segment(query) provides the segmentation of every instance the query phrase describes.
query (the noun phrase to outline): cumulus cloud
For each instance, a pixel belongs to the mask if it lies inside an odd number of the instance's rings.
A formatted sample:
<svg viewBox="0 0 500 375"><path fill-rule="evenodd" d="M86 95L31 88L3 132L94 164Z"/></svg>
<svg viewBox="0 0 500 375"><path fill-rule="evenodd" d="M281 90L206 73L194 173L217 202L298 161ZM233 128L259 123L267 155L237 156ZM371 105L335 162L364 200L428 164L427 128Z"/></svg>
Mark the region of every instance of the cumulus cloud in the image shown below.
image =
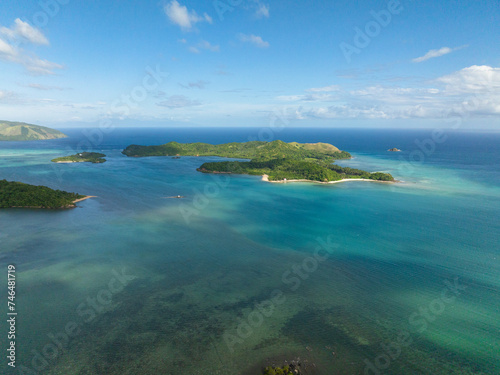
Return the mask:
<svg viewBox="0 0 500 375"><path fill-rule="evenodd" d="M10 28L0 27L0 60L6 61L23 65L31 74L39 75L54 74L54 69L63 69L62 65L45 60L40 58L33 53L27 51L18 45L22 42L29 44L48 45L49 43L45 36L39 30L16 18L15 24Z"/></svg>
<svg viewBox="0 0 500 375"><path fill-rule="evenodd" d="M212 23L212 18L206 13L203 14L203 16L199 16L194 10L189 11L186 6L180 5L177 0L173 0L165 6L164 10L167 16L172 23L177 25L181 27L184 31L191 31L196 23L203 22Z"/></svg>
<svg viewBox="0 0 500 375"><path fill-rule="evenodd" d="M436 80L438 83L442 83L446 85L446 93L450 94L475 93L473 94L484 93L491 93L500 96L500 68L496 68L484 65L482 66L473 65L451 74L441 77Z"/></svg>
<svg viewBox="0 0 500 375"><path fill-rule="evenodd" d="M473 117L500 116L500 68L474 65L441 77L418 87L413 86L407 87L400 85L375 85L353 90L347 90L334 86L306 90L309 94L278 96L276 100L295 103L300 110L300 116L294 116L295 119L321 118L325 119L348 118L387 119L407 119L411 118L426 119L445 119L451 112ZM329 91L335 89L333 93Z"/></svg>
<svg viewBox="0 0 500 375"><path fill-rule="evenodd" d="M253 35L239 34L239 40L243 42L247 42L255 45L260 48L266 48L270 46L270 44L262 39L260 36Z"/></svg>
<svg viewBox="0 0 500 375"><path fill-rule="evenodd" d="M430 50L424 55L420 57L412 59L412 62L417 63L419 63L427 60L445 55L457 50L467 47L468 46L462 46L454 48L444 47L437 49Z"/></svg>
<svg viewBox="0 0 500 375"><path fill-rule="evenodd" d="M185 96L181 95L172 95L164 101L157 103L158 106L161 106L166 107L172 109L176 109L181 108L201 105L200 101L190 99Z"/></svg>

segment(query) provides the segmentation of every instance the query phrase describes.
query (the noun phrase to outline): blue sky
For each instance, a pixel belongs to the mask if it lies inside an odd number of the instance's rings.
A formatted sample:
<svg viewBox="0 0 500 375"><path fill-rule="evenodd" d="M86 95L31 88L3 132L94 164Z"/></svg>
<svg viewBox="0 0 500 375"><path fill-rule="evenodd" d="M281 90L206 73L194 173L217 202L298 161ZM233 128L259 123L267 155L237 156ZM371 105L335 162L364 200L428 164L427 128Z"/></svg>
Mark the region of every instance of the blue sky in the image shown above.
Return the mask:
<svg viewBox="0 0 500 375"><path fill-rule="evenodd" d="M56 127L73 126L95 126L106 119L119 126L267 126L278 113L290 126L375 127L436 127L458 118L464 128L500 128L500 5L498 1L344 1L296 1L226 0L206 1L182 0L150 1L4 0L0 6L0 119L27 122Z"/></svg>

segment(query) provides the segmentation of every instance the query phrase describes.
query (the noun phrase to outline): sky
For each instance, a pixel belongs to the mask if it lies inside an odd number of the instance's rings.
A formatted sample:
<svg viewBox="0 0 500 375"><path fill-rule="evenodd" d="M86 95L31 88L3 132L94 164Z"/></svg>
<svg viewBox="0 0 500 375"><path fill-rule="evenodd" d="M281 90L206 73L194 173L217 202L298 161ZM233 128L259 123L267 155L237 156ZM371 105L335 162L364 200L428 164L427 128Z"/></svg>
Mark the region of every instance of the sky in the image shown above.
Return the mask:
<svg viewBox="0 0 500 375"><path fill-rule="evenodd" d="M319 1L214 0L126 0L39 0L2 0L0 7L0 120L19 121L54 127L93 127L107 121L119 126L270 126L278 119L289 126L306 127L335 127L428 128L448 126L483 129L500 129L500 2L496 0L470 1L401 0Z"/></svg>

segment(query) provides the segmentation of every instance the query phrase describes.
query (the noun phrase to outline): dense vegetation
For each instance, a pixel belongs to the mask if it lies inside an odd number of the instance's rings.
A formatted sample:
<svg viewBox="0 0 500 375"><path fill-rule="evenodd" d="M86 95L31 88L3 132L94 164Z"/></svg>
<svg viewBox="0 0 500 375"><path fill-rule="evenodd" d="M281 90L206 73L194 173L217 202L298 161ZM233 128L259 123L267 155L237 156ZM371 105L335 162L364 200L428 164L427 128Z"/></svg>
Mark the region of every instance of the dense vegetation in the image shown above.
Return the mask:
<svg viewBox="0 0 500 375"><path fill-rule="evenodd" d="M0 208L19 207L53 208L62 208L74 206L73 202L78 199L84 198L86 196L59 190L54 190L44 186L36 186L18 182L13 182L5 180L0 180Z"/></svg>
<svg viewBox="0 0 500 375"><path fill-rule="evenodd" d="M199 171L207 173L226 173L260 175L267 174L271 181L287 179L301 179L324 182L333 181L349 178L359 178L386 181L393 181L393 177L389 174L381 173L371 173L355 169L345 168L332 164L337 159L351 158L350 154L330 144L325 143L301 144L295 142L287 143L278 140L271 142L263 142L257 141L242 143L230 143L215 145L200 143L181 144L176 142L172 142L158 146L145 146L131 145L121 152L128 156L138 157L149 156L216 156L247 159L252 161L226 161L205 163L198 168Z"/></svg>
<svg viewBox="0 0 500 375"><path fill-rule="evenodd" d="M343 179L356 178L369 179L383 181L393 181L393 177L390 174L378 172L372 173L361 170L343 167L320 160L298 160L282 158L263 161L259 161L253 160L249 162L232 161L214 162L205 163L197 170L207 173L228 173L241 174L260 175L267 174L270 181L274 181L286 179L290 180L297 179L301 179L324 182L331 181L337 181Z"/></svg>
<svg viewBox="0 0 500 375"><path fill-rule="evenodd" d="M332 145L324 143L306 144L300 144L295 142L287 143L278 140L271 142L256 141L241 143L236 142L216 145L201 143L194 143L182 144L175 142L170 142L166 144L157 146L148 146L130 145L121 152L128 156L138 157L153 156L217 156L234 158L255 159L260 159L267 160L277 158L305 159L309 158L320 159L347 159L352 157L348 152L342 151Z"/></svg>
<svg viewBox="0 0 500 375"><path fill-rule="evenodd" d="M106 161L107 160L103 158L107 155L101 153L87 152L78 153L78 154L52 159L52 162L83 162L102 163Z"/></svg>
<svg viewBox="0 0 500 375"><path fill-rule="evenodd" d="M20 141L43 140L62 138L66 137L66 135L57 130L41 126L20 122L0 121L0 141Z"/></svg>
<svg viewBox="0 0 500 375"><path fill-rule="evenodd" d="M262 374L265 375L300 375L300 372L298 368L292 365L290 366L286 365L281 368L279 367L267 367L263 370Z"/></svg>

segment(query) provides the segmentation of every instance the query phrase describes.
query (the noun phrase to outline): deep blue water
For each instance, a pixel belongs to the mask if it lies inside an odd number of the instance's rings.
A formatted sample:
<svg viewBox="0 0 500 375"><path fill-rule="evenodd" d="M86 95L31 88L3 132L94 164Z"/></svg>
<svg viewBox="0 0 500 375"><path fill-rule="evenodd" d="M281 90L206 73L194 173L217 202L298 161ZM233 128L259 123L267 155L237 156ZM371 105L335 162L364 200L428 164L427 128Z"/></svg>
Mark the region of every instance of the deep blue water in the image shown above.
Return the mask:
<svg viewBox="0 0 500 375"><path fill-rule="evenodd" d="M222 129L140 129L116 129L107 134L81 129L63 129L69 138L49 141L0 143L0 177L95 196L71 210L1 210L1 268L14 263L18 273L18 364L50 374L252 374L262 365L300 357L310 373L325 374L469 374L500 374L500 257L500 133L446 132L439 142L432 141L432 130L315 129ZM391 172L402 183L388 184L353 182L329 185L305 183L269 184L253 176L217 176L198 173L196 168L211 157L181 157L126 158L120 151L129 144L154 145L171 141L219 143L277 139L301 142L327 142L352 153L355 158L338 163L367 170ZM103 164L53 164L50 159L79 151L105 152L108 161ZM120 288L110 288L122 272L134 276ZM63 332L70 323L78 324L79 332L65 341ZM401 153L386 152L391 147L401 148ZM322 242L328 250L316 251ZM181 194L185 199L165 198ZM264 313L258 308L273 305ZM405 346L397 339L406 336ZM280 298L272 299L278 289Z"/></svg>

